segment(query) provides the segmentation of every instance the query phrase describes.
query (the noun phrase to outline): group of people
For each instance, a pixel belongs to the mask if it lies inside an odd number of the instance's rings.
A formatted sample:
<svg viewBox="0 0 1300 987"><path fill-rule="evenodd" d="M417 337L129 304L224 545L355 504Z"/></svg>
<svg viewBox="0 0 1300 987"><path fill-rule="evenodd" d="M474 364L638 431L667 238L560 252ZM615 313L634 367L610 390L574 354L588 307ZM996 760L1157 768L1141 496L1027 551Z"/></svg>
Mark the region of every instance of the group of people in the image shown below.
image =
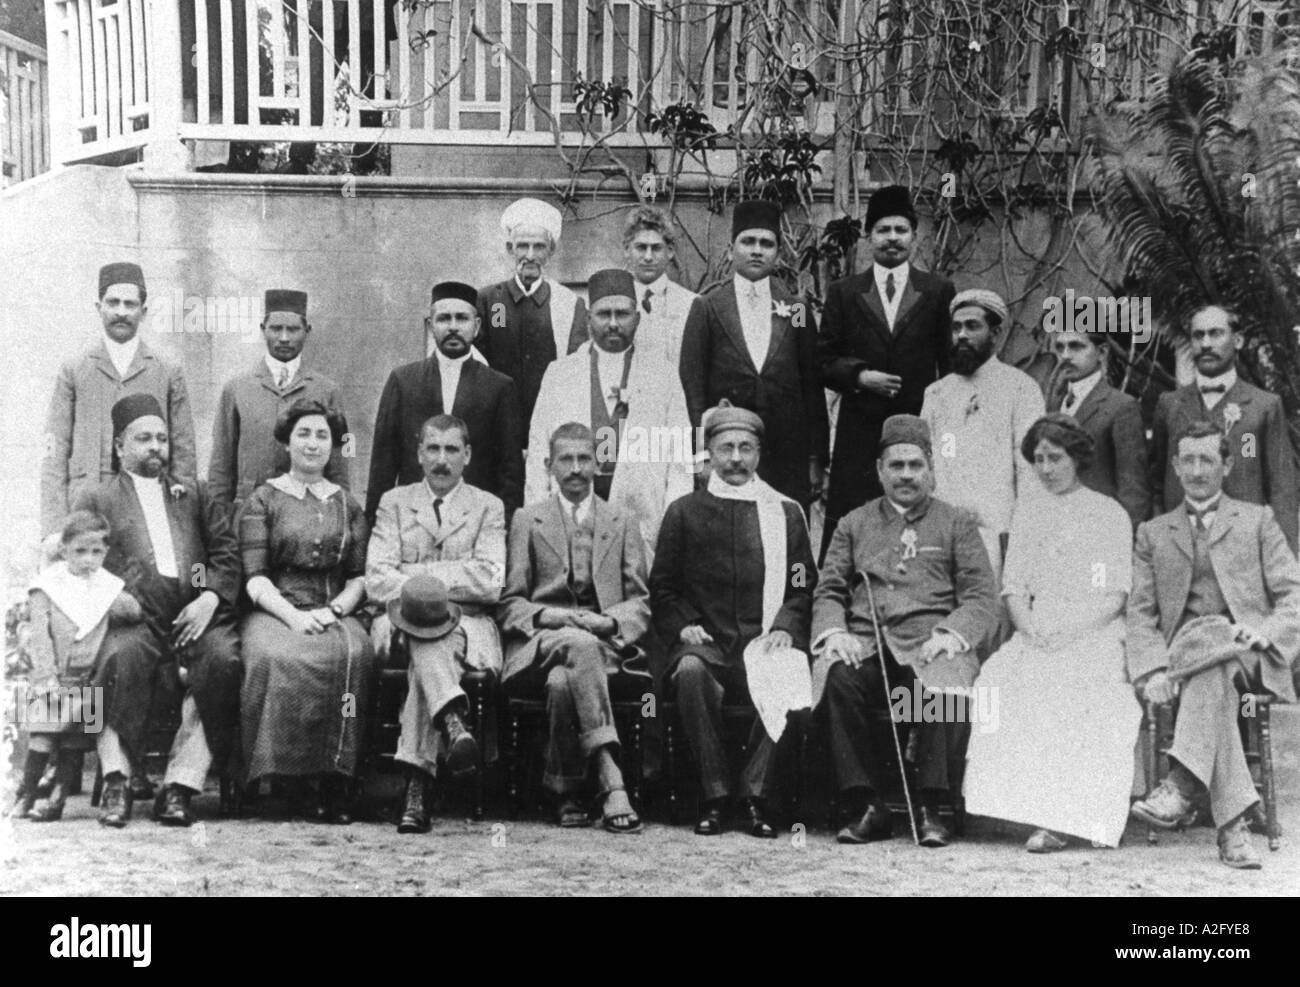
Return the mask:
<svg viewBox="0 0 1300 987"><path fill-rule="evenodd" d="M41 523L62 551L32 587L33 688L103 687L107 720L95 740L105 781L100 822L122 827L149 785L141 767L150 715L168 701L182 710L154 814L164 824L189 825L193 799L213 765L247 784L266 778L315 779L312 811L322 820L348 822L377 663L410 662L396 758L408 773L399 831L427 832L431 784L479 769L481 744L464 689L467 675L498 677L507 695L546 698L545 783L559 824L636 833L643 824L628 795L613 702L650 693L672 701L700 776L699 835L737 824L754 837L775 837L770 804L806 708L826 722L845 844L889 838L895 825L885 797L901 781L922 846L950 843L939 807L962 792L971 812L1030 825L1029 851L1059 851L1073 838L1117 846L1129 814L1157 827L1185 825L1206 789L1224 863L1259 867L1248 829L1256 797L1236 724L1239 687L1294 700L1291 666L1300 648L1297 471L1279 398L1237 379L1235 315L1208 304L1189 325L1197 380L1160 398L1149 442L1137 402L1108 384L1105 334L1060 332L1051 341L1059 366L1048 391L995 355L1009 308L993 290L963 290L910 264L918 221L907 189L890 185L871 196L865 219L873 265L829 286L819 328L810 307L774 280L783 217L775 203L744 200L732 212L732 278L698 297L669 280L676 230L662 210L636 208L624 228L625 266L592 275L585 301L544 274L562 234L558 209L520 199L501 218L513 276L485 289L444 281L431 290L428 358L394 369L379 399L364 507L348 490L348 429L337 384L303 364L308 296L295 290L266 292L265 358L222 388L207 482L199 481L184 377L138 339L148 297L138 265L107 264L98 281L104 340L60 372L51 404ZM33 724L20 811L34 820L58 819L84 740L73 723ZM1169 776L1129 806L1141 702L1179 702ZM724 738L723 706L756 707L744 770L733 775ZM826 511L821 545L811 543L807 511L820 500ZM54 790L38 800L39 778L53 763ZM825 391L836 404L833 443Z"/></svg>

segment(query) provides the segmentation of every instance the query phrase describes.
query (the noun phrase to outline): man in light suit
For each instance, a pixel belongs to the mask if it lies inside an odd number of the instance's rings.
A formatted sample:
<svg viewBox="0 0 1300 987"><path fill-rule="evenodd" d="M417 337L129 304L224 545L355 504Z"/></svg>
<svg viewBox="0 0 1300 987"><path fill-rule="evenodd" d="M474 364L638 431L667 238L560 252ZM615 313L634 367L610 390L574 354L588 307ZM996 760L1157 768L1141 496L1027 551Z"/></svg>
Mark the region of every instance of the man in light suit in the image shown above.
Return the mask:
<svg viewBox="0 0 1300 987"><path fill-rule="evenodd" d="M1173 465L1171 438L1194 420L1211 420L1227 434L1232 449L1233 467L1224 480L1224 492L1233 499L1270 505L1293 553L1297 551L1297 537L1300 526L1300 481L1281 398L1239 379L1235 357L1243 342L1236 315L1220 305L1202 307L1191 319L1189 334L1197 378L1191 383L1159 397L1153 423L1149 482L1157 509L1173 510L1183 502L1184 493Z"/></svg>
<svg viewBox="0 0 1300 987"><path fill-rule="evenodd" d="M434 285L426 326L436 341L437 351L425 359L398 367L390 375L381 396L376 418L366 502L367 519L372 525L382 495L396 485L419 483L425 475L417 455L418 438L425 421L438 414L453 414L467 424L474 454L466 467L465 482L502 499L508 516L522 503L522 432L514 381L473 358L471 349L481 327L476 307L479 300L477 292L467 284L448 281Z"/></svg>
<svg viewBox="0 0 1300 987"><path fill-rule="evenodd" d="M448 598L462 611L458 627L444 636L424 640L408 635L410 685L401 716L401 729L395 760L408 766L405 806L397 831L404 833L428 832L427 791L441 757L452 775L471 773L478 765L478 743L466 725L468 701L460 680L472 669L501 672L502 654L499 635L492 614L504 584L506 555L504 506L499 498L462 481L473 452L466 423L453 416L439 415L423 424L418 454L426 478L419 483L397 487L382 496L367 552L366 587L369 598L384 605L399 598L404 584L415 575L435 577L446 587ZM391 619L385 613L375 620L370 634L380 661L387 659L393 635Z"/></svg>
<svg viewBox="0 0 1300 987"><path fill-rule="evenodd" d="M1106 379L1109 339L1106 333L1060 332L1052 335L1052 349L1058 361L1056 377L1061 386L1047 395L1047 411L1069 413L1093 439L1095 454L1093 462L1079 474L1081 482L1091 489L1117 500L1126 510L1135 528L1148 517L1150 510L1146 441L1140 406L1135 398L1112 387Z"/></svg>
<svg viewBox="0 0 1300 987"><path fill-rule="evenodd" d="M477 347L491 366L515 381L518 417L525 427L531 419L543 374L550 362L575 350L585 339L586 320L583 302L574 292L543 273L558 248L563 222L559 209L534 198L516 199L501 215L500 226L513 270L510 279L484 287L478 294L478 310L482 328Z"/></svg>
<svg viewBox="0 0 1300 987"><path fill-rule="evenodd" d="M585 826L588 816L581 797L591 776L606 830L617 833L639 832L641 823L628 798L616 756L619 746L610 697L611 683L632 678L622 671L648 627L649 611L642 538L632 517L595 496L592 488L596 465L595 440L589 428L579 423L565 423L550 437L548 465L559 492L516 512L510 527L507 581L496 615L505 639L506 657L503 682L508 693L527 696L545 687L549 726L544 785L557 796L560 826ZM649 678L629 683L643 689Z"/></svg>
<svg viewBox="0 0 1300 987"><path fill-rule="evenodd" d="M1216 425L1202 421L1189 424L1175 438L1174 468L1185 500L1173 510L1139 526L1136 540L1132 591L1128 600L1126 648L1129 677L1145 700L1159 704L1179 697L1170 772L1146 797L1131 806L1134 817L1158 827L1173 828L1188 823L1194 814L1192 796L1203 787L1208 788L1221 861L1235 868L1255 869L1262 866L1249 835L1245 816L1258 800L1238 730L1238 684L1271 693L1283 701L1295 701L1291 668L1300 649L1300 565L1288 547L1271 508L1236 500L1224 493L1225 479L1235 467L1230 440ZM1170 674L1170 644L1184 625L1197 617L1226 616L1235 626L1241 649L1177 682Z"/></svg>
<svg viewBox="0 0 1300 987"><path fill-rule="evenodd" d="M113 476L113 435L110 412L116 401L131 394L151 394L163 409L170 440L170 473L180 481L196 480L195 437L187 390L180 368L156 355L137 335L147 312L147 292L141 268L132 262L106 264L99 272L97 310L105 332L101 340L81 356L64 364L55 382L47 416L46 445L41 474L41 532L44 537L58 530L81 490L90 489Z"/></svg>
<svg viewBox="0 0 1300 987"><path fill-rule="evenodd" d="M734 406L750 409L762 417L766 438L758 475L776 490L800 504L805 511L820 494L827 459L828 425L825 399L815 364L817 329L810 308L771 277L779 255L781 210L775 202L748 199L737 204L733 213L731 257L734 277L695 300L688 316L681 349L680 374L693 427L699 428L704 412L726 400Z"/></svg>
<svg viewBox="0 0 1300 987"><path fill-rule="evenodd" d="M531 504L547 497L551 481L547 466L549 436L561 425L572 420L589 426L596 437L598 462L594 485L597 495L626 511L638 524L649 559L668 503L692 491L692 436L680 380L641 339L641 314L636 306L634 277L626 271L611 269L597 272L589 281L588 323L591 341L578 351L551 364L544 377L530 428L526 474L526 500Z"/></svg>
<svg viewBox="0 0 1300 987"><path fill-rule="evenodd" d="M94 511L107 518L112 529L103 568L123 579L145 613L144 623L108 629L96 684L104 686L108 715L96 745L105 784L99 821L106 826L123 827L131 815L131 793L125 788L133 766L142 762L149 709L170 686L181 685L181 722L170 749L164 790L155 806L155 817L165 825L189 826L193 820L190 799L203 790L210 765L226 768L236 745L241 668L234 610L241 582L238 546L225 506L209 496L204 484L168 476L168 434L161 404L151 395L136 393L114 403L110 418L121 468L116 476L79 494L73 509Z"/></svg>
<svg viewBox="0 0 1300 987"><path fill-rule="evenodd" d="M235 511L260 484L289 470L287 448L275 440L273 433L278 418L296 399L314 400L343 415L338 384L326 375L302 366L302 353L311 328L307 318L307 294L297 290L275 289L265 292L265 314L260 328L268 351L249 371L228 380L222 390L213 426L213 443L208 475L209 491ZM343 455L331 455L324 478L346 489L349 484L348 460Z"/></svg>
<svg viewBox="0 0 1300 987"><path fill-rule="evenodd" d="M917 269L910 263L918 220L907 188L887 185L871 194L863 226L872 246L874 264L867 271L836 281L828 287L817 351L821 383L842 395L832 456L822 547L823 556L840 517L882 493L875 465L883 420L894 414L920 414L926 388L949 370L949 306L955 291L948 279Z"/></svg>
<svg viewBox="0 0 1300 987"><path fill-rule="evenodd" d="M687 316L698 295L668 278L667 272L675 259L676 228L670 216L663 209L641 205L628 216L623 235L625 265L636 279L636 303L642 314L639 333L641 349L663 358L675 377L679 371L681 343Z"/></svg>

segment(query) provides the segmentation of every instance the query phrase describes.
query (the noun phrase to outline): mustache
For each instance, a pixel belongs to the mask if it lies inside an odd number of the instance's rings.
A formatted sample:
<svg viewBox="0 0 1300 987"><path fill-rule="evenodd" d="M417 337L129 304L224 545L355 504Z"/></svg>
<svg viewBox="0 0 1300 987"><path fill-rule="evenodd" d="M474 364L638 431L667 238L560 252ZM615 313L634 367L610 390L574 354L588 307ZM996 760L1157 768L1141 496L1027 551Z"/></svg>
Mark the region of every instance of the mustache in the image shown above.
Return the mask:
<svg viewBox="0 0 1300 987"><path fill-rule="evenodd" d="M450 475L451 472L450 467L443 465L437 465L432 468L431 472L435 475L441 476Z"/></svg>

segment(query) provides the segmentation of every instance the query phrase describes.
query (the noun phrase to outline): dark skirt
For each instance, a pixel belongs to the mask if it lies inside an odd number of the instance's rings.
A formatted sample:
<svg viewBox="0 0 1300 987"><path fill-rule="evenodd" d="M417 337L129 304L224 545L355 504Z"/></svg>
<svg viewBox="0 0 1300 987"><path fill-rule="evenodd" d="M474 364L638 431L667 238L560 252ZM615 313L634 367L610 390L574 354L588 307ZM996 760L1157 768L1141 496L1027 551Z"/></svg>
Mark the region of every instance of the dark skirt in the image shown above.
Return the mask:
<svg viewBox="0 0 1300 987"><path fill-rule="evenodd" d="M359 621L349 616L319 635L297 634L273 616L260 611L252 613L244 622L242 633L245 673L241 698L242 738L247 781L269 775L304 776L336 773L353 777L357 772L374 671L374 654L368 635Z"/></svg>

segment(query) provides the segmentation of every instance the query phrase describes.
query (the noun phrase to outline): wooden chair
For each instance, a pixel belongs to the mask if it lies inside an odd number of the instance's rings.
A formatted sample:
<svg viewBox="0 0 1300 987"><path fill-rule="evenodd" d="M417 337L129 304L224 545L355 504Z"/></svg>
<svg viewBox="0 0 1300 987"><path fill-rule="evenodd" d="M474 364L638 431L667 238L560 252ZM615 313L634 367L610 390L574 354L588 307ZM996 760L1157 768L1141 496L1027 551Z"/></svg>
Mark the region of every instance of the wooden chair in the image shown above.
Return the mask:
<svg viewBox="0 0 1300 987"><path fill-rule="evenodd" d="M388 665L379 670L371 713L370 767L379 770L395 770L394 758L401 730L400 715L408 693L410 654L404 640L399 634L391 646ZM493 671L472 669L461 678L461 685L468 697L472 730L477 741L479 754L478 769L473 779L472 816L476 821L484 819L485 777L487 765L487 745L486 728L489 710L496 701L499 683L497 674Z"/></svg>
<svg viewBox="0 0 1300 987"><path fill-rule="evenodd" d="M1270 716L1271 696L1254 693L1244 693L1239 708L1238 724L1247 761L1252 770L1257 790L1260 794L1264 818L1264 830L1270 850L1275 851L1281 846L1281 827L1277 817L1276 788L1273 761ZM1144 727L1147 743L1145 762L1146 790L1150 791L1168 770L1168 754L1173 741L1174 725L1177 713L1177 700L1169 704L1144 703ZM1148 825L1147 838L1149 844L1158 843L1158 829ZM1255 715L1247 716L1244 711L1252 707Z"/></svg>
<svg viewBox="0 0 1300 987"><path fill-rule="evenodd" d="M536 760L541 748L535 741L544 738L548 723L545 698L508 696L505 703L508 721L508 806L511 818L517 818L521 812L524 789L531 775L528 762ZM611 681L611 701L616 727L623 752L622 766L629 799L639 812L641 804L644 757L644 705L640 693L634 698L629 698L629 690L636 688L643 692L650 688L650 680L629 679L624 689L615 688Z"/></svg>

